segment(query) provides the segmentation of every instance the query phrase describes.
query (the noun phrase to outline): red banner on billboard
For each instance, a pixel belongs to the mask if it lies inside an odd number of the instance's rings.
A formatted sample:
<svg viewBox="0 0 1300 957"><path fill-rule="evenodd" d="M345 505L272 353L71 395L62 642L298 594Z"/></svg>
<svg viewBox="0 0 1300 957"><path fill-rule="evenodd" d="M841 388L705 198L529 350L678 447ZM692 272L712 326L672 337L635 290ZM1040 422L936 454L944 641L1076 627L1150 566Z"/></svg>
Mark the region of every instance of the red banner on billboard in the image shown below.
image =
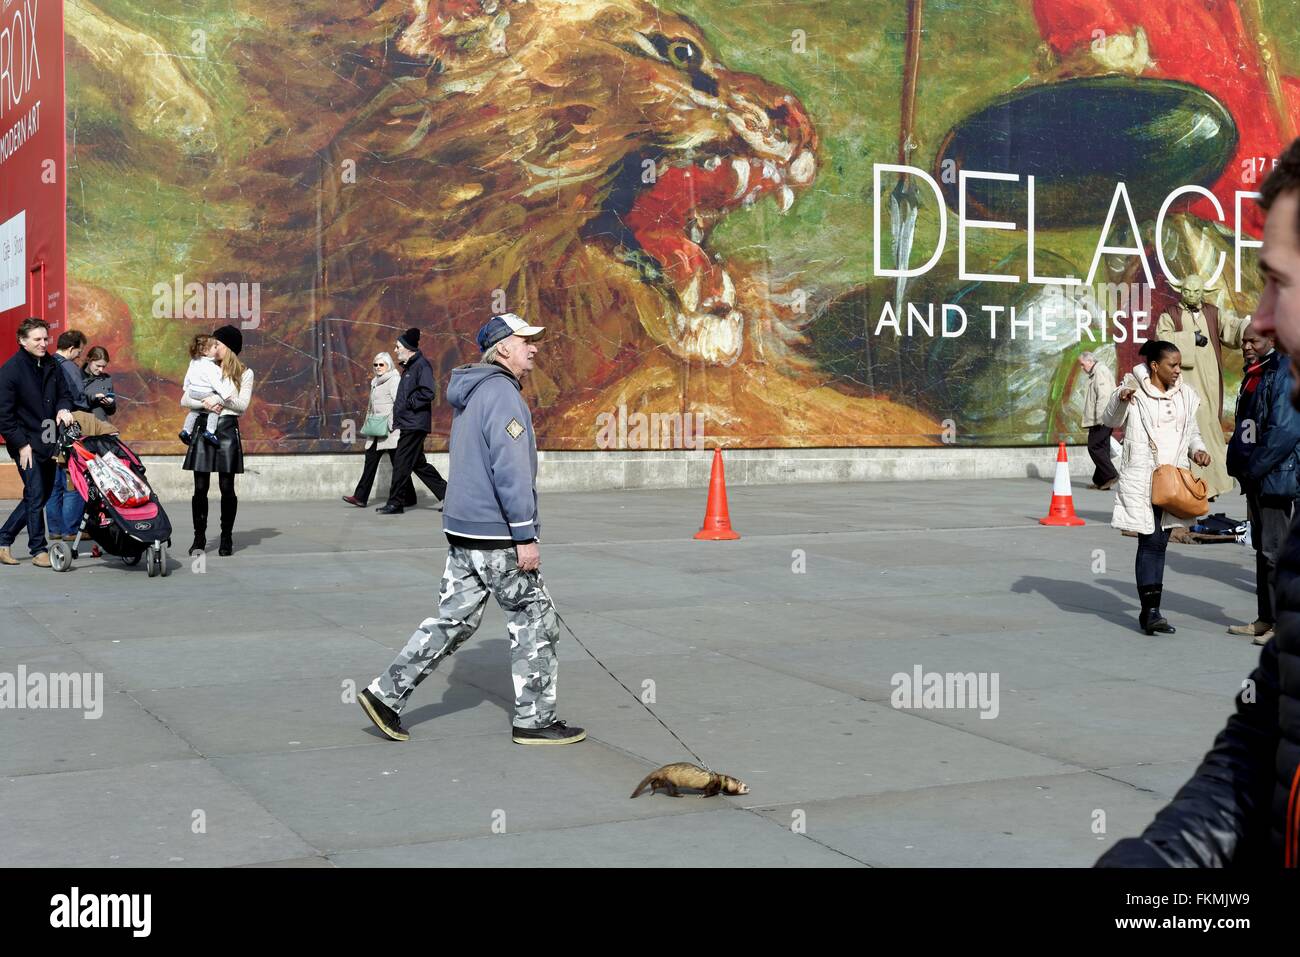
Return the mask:
<svg viewBox="0 0 1300 957"><path fill-rule="evenodd" d="M66 327L65 116L64 93L63 10L59 0L0 0L0 361L16 351L15 329L23 319L33 315L49 322L54 336Z"/></svg>

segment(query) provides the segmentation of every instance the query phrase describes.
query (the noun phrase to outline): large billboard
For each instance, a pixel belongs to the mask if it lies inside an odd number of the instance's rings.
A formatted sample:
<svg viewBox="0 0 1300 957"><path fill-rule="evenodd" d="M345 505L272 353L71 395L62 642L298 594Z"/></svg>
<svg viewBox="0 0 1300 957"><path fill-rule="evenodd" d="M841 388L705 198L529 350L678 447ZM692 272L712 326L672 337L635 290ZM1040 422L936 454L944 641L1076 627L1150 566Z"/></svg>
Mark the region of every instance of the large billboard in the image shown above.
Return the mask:
<svg viewBox="0 0 1300 957"><path fill-rule="evenodd" d="M0 361L16 351L16 325L31 315L48 320L56 336L65 326L65 288L66 282L64 81L62 7L56 0L0 0Z"/></svg>
<svg viewBox="0 0 1300 957"><path fill-rule="evenodd" d="M1221 317L1249 315L1260 288L1255 259L1261 224L1252 196L1300 118L1300 20L1294 0L902 0L753 3L748 0L231 0L68 3L71 319L112 352L126 435L151 451L174 451L188 338L229 321L241 326L259 385L244 437L257 452L350 449L364 412L371 357L414 325L440 378L475 356L473 333L493 312L512 311L550 330L537 372L527 386L543 448L751 447L1044 444L1080 436L1078 355L1088 349L1122 371L1188 276L1204 278ZM1227 421L1241 359L1224 347ZM445 435L451 410L440 405L434 427Z"/></svg>

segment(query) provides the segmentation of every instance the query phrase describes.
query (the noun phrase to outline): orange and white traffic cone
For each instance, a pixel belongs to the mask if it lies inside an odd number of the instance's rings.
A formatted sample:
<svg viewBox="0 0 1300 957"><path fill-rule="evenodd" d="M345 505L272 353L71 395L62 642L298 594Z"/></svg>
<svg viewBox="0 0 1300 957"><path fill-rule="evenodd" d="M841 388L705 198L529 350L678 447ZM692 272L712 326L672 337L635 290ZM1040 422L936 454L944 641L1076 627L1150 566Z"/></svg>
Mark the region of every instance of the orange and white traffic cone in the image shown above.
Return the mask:
<svg viewBox="0 0 1300 957"><path fill-rule="evenodd" d="M1053 485L1053 491L1048 515L1040 519L1040 524L1051 526L1081 526L1087 524L1076 515L1074 510L1065 443L1060 441Z"/></svg>
<svg viewBox="0 0 1300 957"><path fill-rule="evenodd" d="M727 501L724 468L720 449L716 449L712 465L709 493L703 526L694 538L700 540L735 540L741 537L731 527Z"/></svg>

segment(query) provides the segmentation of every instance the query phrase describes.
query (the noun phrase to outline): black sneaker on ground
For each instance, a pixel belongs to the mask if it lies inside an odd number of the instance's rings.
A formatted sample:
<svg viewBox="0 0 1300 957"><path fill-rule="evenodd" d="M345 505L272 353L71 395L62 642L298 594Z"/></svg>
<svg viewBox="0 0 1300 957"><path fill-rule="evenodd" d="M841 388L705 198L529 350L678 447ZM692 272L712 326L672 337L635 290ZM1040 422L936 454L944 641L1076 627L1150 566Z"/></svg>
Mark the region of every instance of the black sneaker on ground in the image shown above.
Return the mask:
<svg viewBox="0 0 1300 957"><path fill-rule="evenodd" d="M566 745L580 742L586 738L586 730L581 728L570 728L562 721L558 720L546 727L537 729L513 728L513 742L522 745Z"/></svg>
<svg viewBox="0 0 1300 957"><path fill-rule="evenodd" d="M401 727L399 715L380 700L367 688L362 691L358 698L358 702L368 716L380 730L384 734L392 740L401 741L407 741L410 737L409 733Z"/></svg>

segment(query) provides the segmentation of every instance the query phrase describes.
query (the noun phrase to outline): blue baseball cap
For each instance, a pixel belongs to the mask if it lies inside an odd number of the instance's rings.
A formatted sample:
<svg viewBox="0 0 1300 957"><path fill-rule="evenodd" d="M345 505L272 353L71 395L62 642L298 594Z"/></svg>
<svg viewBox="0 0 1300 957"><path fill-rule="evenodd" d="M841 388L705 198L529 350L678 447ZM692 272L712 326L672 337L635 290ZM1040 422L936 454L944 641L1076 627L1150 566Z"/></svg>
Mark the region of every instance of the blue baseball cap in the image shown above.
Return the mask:
<svg viewBox="0 0 1300 957"><path fill-rule="evenodd" d="M485 352L499 342L513 335L528 339L540 336L544 331L544 327L530 326L514 313L505 313L491 318L478 332L476 340L481 352Z"/></svg>

